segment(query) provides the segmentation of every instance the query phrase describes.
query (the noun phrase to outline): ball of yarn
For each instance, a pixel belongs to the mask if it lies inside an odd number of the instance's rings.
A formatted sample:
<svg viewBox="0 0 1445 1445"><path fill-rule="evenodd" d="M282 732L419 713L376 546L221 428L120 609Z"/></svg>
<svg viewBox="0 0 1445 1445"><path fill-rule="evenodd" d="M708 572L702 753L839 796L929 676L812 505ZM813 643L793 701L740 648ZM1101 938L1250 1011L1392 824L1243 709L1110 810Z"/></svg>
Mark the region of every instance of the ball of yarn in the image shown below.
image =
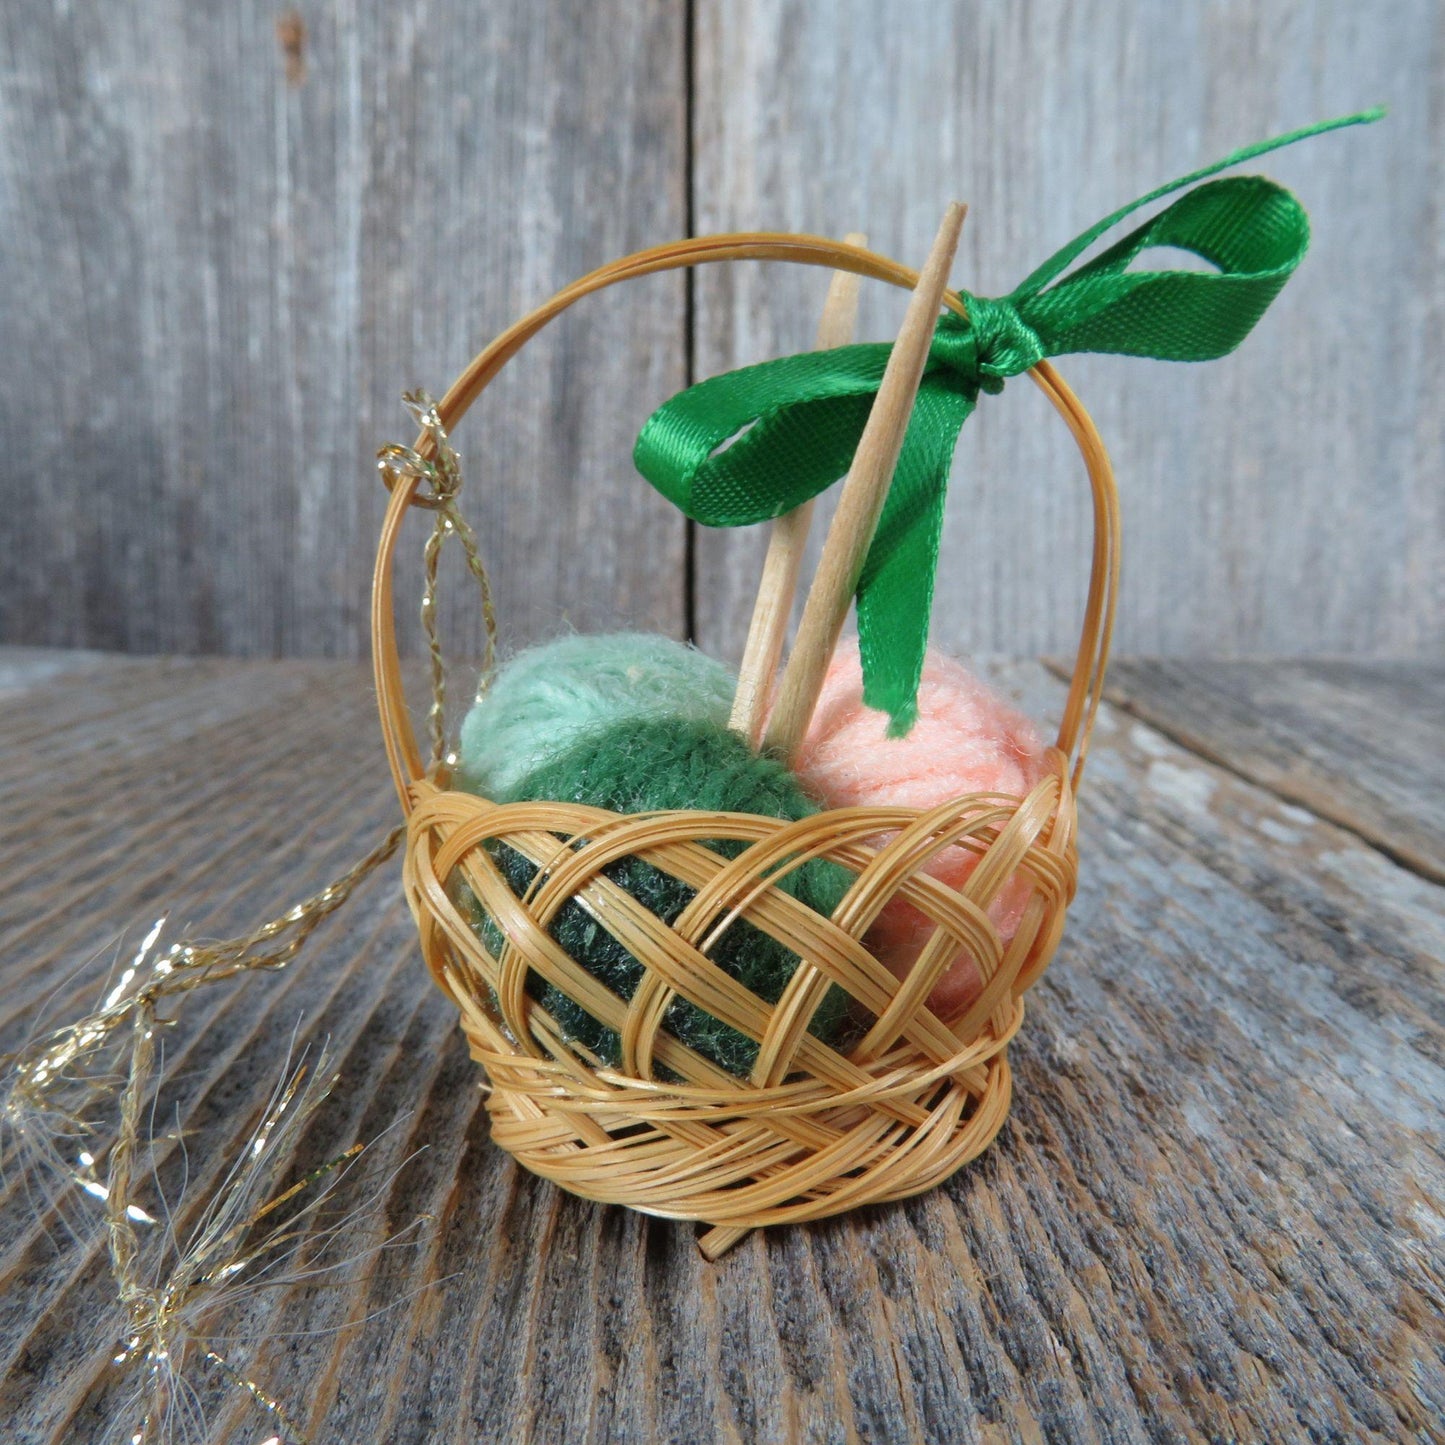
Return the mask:
<svg viewBox="0 0 1445 1445"><path fill-rule="evenodd" d="M818 811L794 775L774 757L757 755L726 726L685 717L627 719L591 733L531 771L508 792L513 801L574 801L623 813L682 808L755 813L796 821ZM644 973L644 966L574 899L565 904L550 922L550 933L568 954L625 1000L633 995ZM746 920L738 919L709 950L713 962L766 1001L775 1004L798 965L798 956ZM665 1012L664 1027L697 1052L735 1074L746 1077L757 1060L757 1043L678 996ZM527 989L559 1024L564 1034L615 1067L621 1060L620 1035L533 972ZM676 921L696 890L639 858L626 857L608 866L603 873L670 924ZM821 914L832 914L853 878L840 866L816 859L790 872L777 886ZM834 986L815 1012L809 1030L826 1041L836 1041L847 1011L847 996ZM510 887L521 897L533 881L537 866L502 842L489 845ZM735 857L746 845L731 839L704 844L727 857Z"/></svg>
<svg viewBox="0 0 1445 1445"><path fill-rule="evenodd" d="M887 715L865 706L857 641L842 642L827 672L820 699L797 761L797 772L811 792L829 807L896 805L928 809L970 792L1000 792L1023 797L1037 784L1044 772L1044 748L1032 724L956 661L929 648L919 689L917 722L904 738L887 737ZM933 924L922 912L900 897L884 907L866 939L874 954L898 977L904 977L933 933ZM980 993L982 982L977 962L961 949L938 979L928 1004L942 1018L956 1017ZM1005 943L1015 935L1030 895L1029 882L1017 875L1007 881L987 911ZM950 887L960 888L978 864L978 853L953 845L936 855L924 870Z"/></svg>
<svg viewBox="0 0 1445 1445"><path fill-rule="evenodd" d="M630 719L673 717L726 724L737 680L727 667L691 647L656 634L618 633L601 635L568 635L519 653L498 671L485 694L471 707L461 727L456 786L499 802L515 800L523 780L534 770L594 730Z"/></svg>

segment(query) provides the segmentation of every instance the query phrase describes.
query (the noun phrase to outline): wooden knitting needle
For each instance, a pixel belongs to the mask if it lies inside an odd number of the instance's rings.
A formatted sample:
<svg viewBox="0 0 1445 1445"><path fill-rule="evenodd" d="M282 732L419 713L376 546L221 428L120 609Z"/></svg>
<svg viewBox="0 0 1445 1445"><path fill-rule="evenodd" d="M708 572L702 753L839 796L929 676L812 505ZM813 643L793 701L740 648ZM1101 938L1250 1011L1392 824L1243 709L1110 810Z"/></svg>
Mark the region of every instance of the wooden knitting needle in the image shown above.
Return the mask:
<svg viewBox="0 0 1445 1445"><path fill-rule="evenodd" d="M774 521L741 667L729 726L756 748L760 743L767 705L781 657L815 502L811 499ZM850 344L854 338L861 276L839 270L833 274L817 332L816 348L822 350ZM867 236L854 231L843 238L846 245L865 247Z"/></svg>
<svg viewBox="0 0 1445 1445"><path fill-rule="evenodd" d="M966 211L962 204L950 204L917 283L842 490L814 580L807 595L797 638L779 686L779 698L766 732L765 745L790 761L796 756L820 694L825 672L836 646L894 473L923 372Z"/></svg>

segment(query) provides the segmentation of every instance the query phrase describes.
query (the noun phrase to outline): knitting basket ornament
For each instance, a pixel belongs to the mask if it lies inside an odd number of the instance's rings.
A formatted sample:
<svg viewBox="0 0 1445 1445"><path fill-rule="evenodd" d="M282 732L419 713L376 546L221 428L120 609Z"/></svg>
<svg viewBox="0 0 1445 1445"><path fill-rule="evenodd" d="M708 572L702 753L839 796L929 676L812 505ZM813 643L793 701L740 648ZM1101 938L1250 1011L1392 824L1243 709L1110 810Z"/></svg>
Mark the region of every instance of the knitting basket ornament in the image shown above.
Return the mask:
<svg viewBox="0 0 1445 1445"><path fill-rule="evenodd" d="M1000 301L945 289L961 213L952 213L922 273L857 245L803 235L748 233L690 239L633 254L584 276L511 327L476 357L438 405L414 452L429 460L495 375L550 321L595 291L660 271L760 259L811 265L912 290L909 315L895 344L843 345L709 379L662 407L638 438L638 468L690 517L713 526L786 519L846 472L838 510L769 714L780 633L745 660L733 722L750 742L793 758L843 621L838 605L856 597L865 698L906 731L922 666L942 504L955 437L980 395L1023 373L1041 390L1076 443L1093 502L1093 549L1083 623L1061 721L1038 782L1026 794L970 793L925 809L896 806L828 808L799 819L693 808L618 813L573 801L498 802L455 788L439 748L424 762L403 695L393 607L392 560L408 509L446 501L423 489L424 469L392 470L373 586L373 662L386 750L407 822L403 884L431 976L457 1007L472 1055L485 1071L493 1139L530 1170L581 1196L709 1226L699 1243L714 1258L753 1228L811 1220L929 1190L985 1150L1006 1121L1012 1091L1006 1048L1023 1021L1025 995L1055 954L1077 878L1077 796L1108 658L1118 581L1119 505L1108 455L1089 415L1047 358L1090 349L1187 361L1221 356L1240 342L1299 263L1309 235L1303 209L1287 191L1257 176L1198 184L1137 230L1065 276L1081 253L1131 211L1264 151L1370 113L1255 146L1139 200L1084 233ZM610 989L558 942L554 925L568 907L611 935L641 969L627 998ZM774 1002L762 998L716 961L721 941L744 924L799 960ZM868 948L869 926L898 898L924 917L932 933L902 978ZM751 1042L746 1074L727 1069L667 1025L679 999ZM639 860L686 887L689 902L666 922L616 879L622 860ZM952 1014L930 1008L934 986L961 950L973 959L982 986ZM564 998L621 1040L613 1063L581 1043L542 1000ZM830 915L805 905L795 879L822 861L847 880ZM1148 246L1192 249L1214 272L1129 270ZM954 847L978 859L957 887L933 877L929 862ZM499 849L528 860L536 876L519 892L498 866ZM1005 888L1024 900L1007 938L989 914ZM840 1032L811 1027L842 995L851 1026Z"/></svg>

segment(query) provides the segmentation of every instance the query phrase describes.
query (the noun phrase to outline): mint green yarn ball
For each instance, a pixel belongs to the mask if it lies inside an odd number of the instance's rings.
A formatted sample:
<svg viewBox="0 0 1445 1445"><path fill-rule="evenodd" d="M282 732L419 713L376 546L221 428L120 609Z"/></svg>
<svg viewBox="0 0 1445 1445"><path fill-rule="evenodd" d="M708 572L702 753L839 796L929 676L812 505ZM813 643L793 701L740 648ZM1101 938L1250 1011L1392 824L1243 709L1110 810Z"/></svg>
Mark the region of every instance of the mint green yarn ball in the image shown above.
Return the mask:
<svg viewBox="0 0 1445 1445"><path fill-rule="evenodd" d="M691 647L654 633L568 635L519 653L497 672L486 695L474 704L461 725L456 786L498 802L516 801L525 778L590 733L628 722L668 718L726 725L737 680L728 667Z"/></svg>

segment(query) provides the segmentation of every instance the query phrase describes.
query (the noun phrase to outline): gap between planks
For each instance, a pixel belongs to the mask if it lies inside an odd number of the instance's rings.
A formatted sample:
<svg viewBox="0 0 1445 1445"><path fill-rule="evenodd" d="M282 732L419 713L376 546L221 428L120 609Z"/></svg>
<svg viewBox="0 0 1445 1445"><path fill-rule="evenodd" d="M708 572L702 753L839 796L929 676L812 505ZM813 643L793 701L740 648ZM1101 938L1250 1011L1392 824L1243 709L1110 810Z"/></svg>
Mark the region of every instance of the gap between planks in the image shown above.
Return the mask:
<svg viewBox="0 0 1445 1445"><path fill-rule="evenodd" d="M1445 868L1427 855L1415 849L1395 844L1390 838L1363 825L1347 808L1333 808L1318 794L1284 786L1283 781L1260 769L1251 769L1224 749L1211 747L1207 741L1180 728L1140 704L1115 684L1105 683L1104 700L1122 714L1147 727L1198 758L1316 818L1341 829L1363 845L1426 882L1445 887ZM1049 673L1067 684L1072 670L1062 659L1047 657L1040 660Z"/></svg>

